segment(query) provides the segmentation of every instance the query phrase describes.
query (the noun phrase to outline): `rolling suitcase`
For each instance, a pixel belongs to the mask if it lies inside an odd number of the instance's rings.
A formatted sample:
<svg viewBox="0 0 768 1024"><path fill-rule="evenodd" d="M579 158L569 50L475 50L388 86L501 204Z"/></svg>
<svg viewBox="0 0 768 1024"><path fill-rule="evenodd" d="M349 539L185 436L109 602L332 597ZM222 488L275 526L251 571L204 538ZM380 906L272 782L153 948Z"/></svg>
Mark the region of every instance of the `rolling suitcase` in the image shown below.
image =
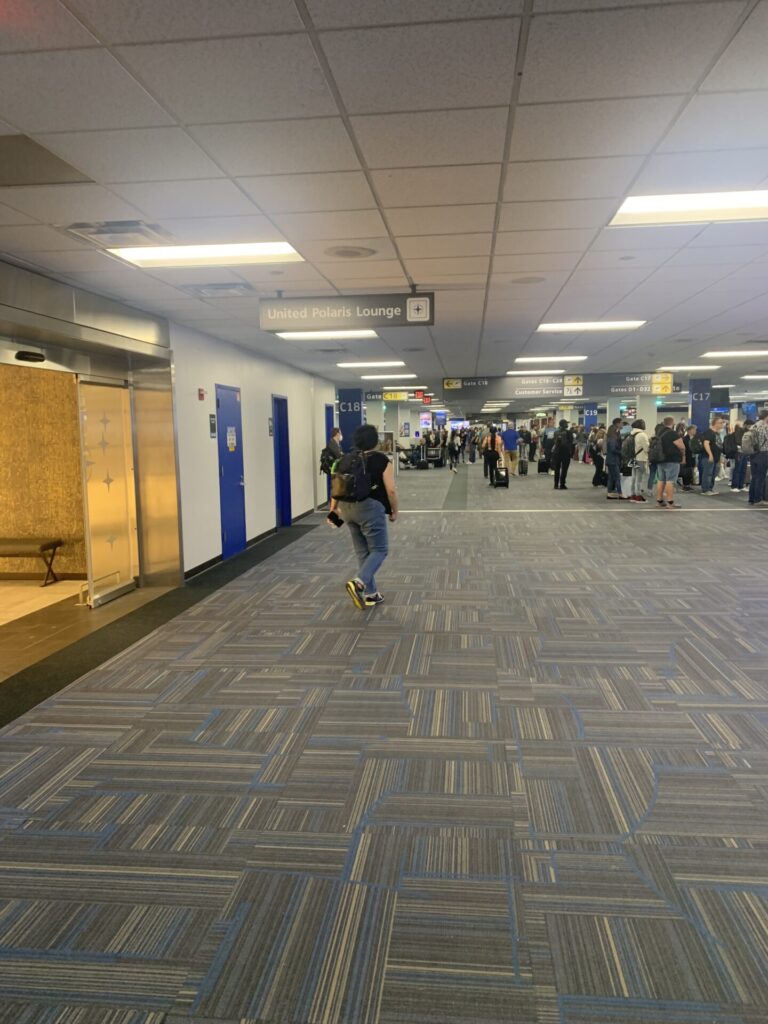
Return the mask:
<svg viewBox="0 0 768 1024"><path fill-rule="evenodd" d="M416 468L419 470L425 470L429 469L429 463L426 459L422 459L417 462Z"/></svg>
<svg viewBox="0 0 768 1024"><path fill-rule="evenodd" d="M498 488L500 487L509 488L509 474L506 467L496 468L494 487Z"/></svg>
<svg viewBox="0 0 768 1024"><path fill-rule="evenodd" d="M518 465L518 472L521 477L528 474L528 460L521 460Z"/></svg>
<svg viewBox="0 0 768 1024"><path fill-rule="evenodd" d="M539 474L545 473L544 474L548 473L550 467L548 461L541 459L537 462Z"/></svg>

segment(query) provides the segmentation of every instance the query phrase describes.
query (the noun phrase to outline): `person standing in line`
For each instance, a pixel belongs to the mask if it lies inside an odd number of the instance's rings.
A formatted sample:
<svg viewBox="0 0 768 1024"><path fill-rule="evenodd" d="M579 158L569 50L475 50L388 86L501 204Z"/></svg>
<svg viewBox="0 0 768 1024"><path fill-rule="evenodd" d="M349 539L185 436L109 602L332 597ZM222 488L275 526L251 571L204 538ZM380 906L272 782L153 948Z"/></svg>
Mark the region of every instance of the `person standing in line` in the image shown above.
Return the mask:
<svg viewBox="0 0 768 1024"><path fill-rule="evenodd" d="M724 443L724 454L732 462L731 484L731 492L745 491L746 472L748 461L741 449L742 439L746 428L741 422L737 420L732 431L727 434Z"/></svg>
<svg viewBox="0 0 768 1024"><path fill-rule="evenodd" d="M447 448L450 468L453 473L457 473L457 466L459 461L461 446L461 439L458 431L453 430Z"/></svg>
<svg viewBox="0 0 768 1024"><path fill-rule="evenodd" d="M693 488L693 471L695 462L695 458L692 448L692 442L697 433L697 428L695 424L691 424L686 429L682 437L685 451L683 460L680 470L680 480L683 491L690 492Z"/></svg>
<svg viewBox="0 0 768 1024"><path fill-rule="evenodd" d="M501 434L504 451L504 455L505 463L508 469L510 477L516 475L518 458L518 446L520 435L515 426L510 424Z"/></svg>
<svg viewBox="0 0 768 1024"><path fill-rule="evenodd" d="M674 501L674 488L679 475L680 468L685 452L684 442L675 429L674 417L666 417L661 425L662 429L657 434L661 451L661 460L656 465L657 469L656 478L656 503L658 508L679 508Z"/></svg>
<svg viewBox="0 0 768 1024"><path fill-rule="evenodd" d="M749 491L749 506L759 505L764 506L768 505L766 498L766 476L768 472L768 409L762 409L758 416L758 420L748 432L751 436L750 445L752 449L751 458L751 464L752 478ZM746 441L746 433L742 440L742 445Z"/></svg>
<svg viewBox="0 0 768 1024"><path fill-rule="evenodd" d="M584 426L580 425L577 432L577 457L579 462L584 462L587 450L588 435Z"/></svg>
<svg viewBox="0 0 768 1024"><path fill-rule="evenodd" d="M605 486L606 482L605 473L605 443L606 433L605 429L602 425L596 428L589 450L590 457L594 465L594 472L592 480L592 486L595 487Z"/></svg>
<svg viewBox="0 0 768 1024"><path fill-rule="evenodd" d="M567 490L566 481L569 467L573 456L574 444L574 436L567 420L561 419L558 425L558 429L554 437L551 458L551 465L554 470L554 489Z"/></svg>
<svg viewBox="0 0 768 1024"><path fill-rule="evenodd" d="M347 581L346 589L356 607L362 610L380 605L384 599L377 587L375 576L388 554L388 536L387 517L392 524L398 519L399 505L392 464L384 453L378 451L379 437L376 427L367 424L358 427L353 436L353 451L340 460L334 478L354 479L352 483L340 482L344 496L332 497L327 521L334 526L348 524L358 562L358 575Z"/></svg>
<svg viewBox="0 0 768 1024"><path fill-rule="evenodd" d="M701 491L703 495L711 496L715 494L714 483L718 465L722 452L720 433L723 423L722 417L716 415L712 420L709 429L703 433L701 439L704 451L700 461L700 468Z"/></svg>
<svg viewBox="0 0 768 1024"><path fill-rule="evenodd" d="M621 438L620 431L622 423L621 417L616 417L613 421L606 434L606 465L608 476L608 487L607 500L623 500L621 478Z"/></svg>
<svg viewBox="0 0 768 1024"><path fill-rule="evenodd" d="M503 444L501 436L497 431L494 424L483 440L482 445L484 464L484 476L489 479L489 486L493 487L495 483L496 469L497 465L503 454Z"/></svg>
<svg viewBox="0 0 768 1024"><path fill-rule="evenodd" d="M646 425L644 419L638 419L633 422L630 438L633 442L631 462L627 463L632 467L631 500L643 503L647 501L644 492L647 479L649 439L646 430Z"/></svg>
<svg viewBox="0 0 768 1024"><path fill-rule="evenodd" d="M341 459L343 452L341 446L343 439L342 433L340 427L335 427L332 431L328 443L328 447L335 459Z"/></svg>

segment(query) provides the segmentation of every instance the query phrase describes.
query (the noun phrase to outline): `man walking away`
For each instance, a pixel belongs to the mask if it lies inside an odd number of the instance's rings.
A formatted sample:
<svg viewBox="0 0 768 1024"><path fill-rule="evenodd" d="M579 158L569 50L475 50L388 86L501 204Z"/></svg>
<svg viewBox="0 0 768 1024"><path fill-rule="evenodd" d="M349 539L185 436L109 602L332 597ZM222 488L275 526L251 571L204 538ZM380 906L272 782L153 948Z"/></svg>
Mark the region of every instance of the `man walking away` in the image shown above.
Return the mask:
<svg viewBox="0 0 768 1024"><path fill-rule="evenodd" d="M632 470L631 500L638 502L646 502L644 490L647 479L649 438L646 432L646 425L644 419L636 419L633 423L630 436L623 441L622 448L622 458Z"/></svg>
<svg viewBox="0 0 768 1024"><path fill-rule="evenodd" d="M656 446L658 450L656 465L656 503L658 508L679 508L674 501L674 488L679 475L680 468L685 452L684 442L678 435L675 429L674 417L666 417L662 423L662 429L653 440L652 445Z"/></svg>
<svg viewBox="0 0 768 1024"><path fill-rule="evenodd" d="M763 409L759 414L757 423L747 431L742 439L742 447L752 447L751 463L752 478L749 493L749 506L768 505L766 498L766 475L768 471L768 409ZM745 445L747 434L751 435L749 444Z"/></svg>
<svg viewBox="0 0 768 1024"><path fill-rule="evenodd" d="M514 426L510 426L501 433L504 451L504 457L510 476L516 475L518 456L518 446L520 434Z"/></svg>
<svg viewBox="0 0 768 1024"><path fill-rule="evenodd" d="M388 539L387 516L393 524L397 519L399 506L392 465L385 454L376 450L379 443L378 431L371 425L364 425L356 429L353 438L353 451L343 457L336 465L332 479L332 498L328 522L335 526L334 517L348 524L358 561L358 575L346 582L346 588L354 604L362 610L382 603L384 598L377 588L375 575L388 555Z"/></svg>
<svg viewBox="0 0 768 1024"><path fill-rule="evenodd" d="M554 437L551 458L551 464L554 471L554 489L567 489L566 482L569 467L573 456L574 436L567 420L563 419L559 421L558 429Z"/></svg>
<svg viewBox="0 0 768 1024"><path fill-rule="evenodd" d="M722 417L716 416L712 421L709 429L703 433L701 437L703 452L700 462L700 471L701 491L703 495L715 495L714 480L722 452L720 434L723 423Z"/></svg>

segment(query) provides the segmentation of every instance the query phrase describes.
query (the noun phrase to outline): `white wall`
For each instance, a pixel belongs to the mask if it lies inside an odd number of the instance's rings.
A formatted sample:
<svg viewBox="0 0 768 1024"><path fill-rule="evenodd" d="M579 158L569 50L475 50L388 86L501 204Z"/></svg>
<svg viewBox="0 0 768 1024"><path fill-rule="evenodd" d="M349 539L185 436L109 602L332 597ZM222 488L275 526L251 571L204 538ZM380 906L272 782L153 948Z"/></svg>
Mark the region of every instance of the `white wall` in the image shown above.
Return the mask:
<svg viewBox="0 0 768 1024"><path fill-rule="evenodd" d="M292 502L294 518L314 508L316 480L323 484L318 475L319 453L325 442L325 405L335 402L335 387L330 383L180 325L171 323L171 345L175 367L175 396L178 436L183 536L184 569L189 570L221 554L221 534L217 440L209 437L209 415L215 413L215 384L241 388L246 521L246 535L249 540L276 527L273 439L268 434L268 421L272 414L272 394L288 398ZM200 387L206 390L205 401L197 399ZM323 488L320 500L326 499Z"/></svg>

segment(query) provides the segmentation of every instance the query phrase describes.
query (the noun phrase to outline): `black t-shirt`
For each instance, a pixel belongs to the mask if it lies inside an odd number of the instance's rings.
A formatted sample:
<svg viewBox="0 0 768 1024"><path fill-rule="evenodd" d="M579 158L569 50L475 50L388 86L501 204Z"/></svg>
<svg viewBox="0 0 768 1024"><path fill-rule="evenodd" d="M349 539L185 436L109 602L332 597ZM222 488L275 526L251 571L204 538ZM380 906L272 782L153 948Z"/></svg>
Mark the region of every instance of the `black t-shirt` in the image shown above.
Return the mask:
<svg viewBox="0 0 768 1024"><path fill-rule="evenodd" d="M372 482L372 490L371 497L379 501L384 507L387 514L391 514L391 507L383 478L385 472L390 463L386 455L381 452L375 451L365 455L366 466Z"/></svg>
<svg viewBox="0 0 768 1024"><path fill-rule="evenodd" d="M701 435L702 446L705 441L709 442L711 452L715 462L719 461L722 451L720 435L710 428ZM704 449L704 454L706 458L706 449Z"/></svg>
<svg viewBox="0 0 768 1024"><path fill-rule="evenodd" d="M665 430L661 435L661 444L665 462L678 463L682 463L682 453L675 443L680 438L675 430L670 428Z"/></svg>

